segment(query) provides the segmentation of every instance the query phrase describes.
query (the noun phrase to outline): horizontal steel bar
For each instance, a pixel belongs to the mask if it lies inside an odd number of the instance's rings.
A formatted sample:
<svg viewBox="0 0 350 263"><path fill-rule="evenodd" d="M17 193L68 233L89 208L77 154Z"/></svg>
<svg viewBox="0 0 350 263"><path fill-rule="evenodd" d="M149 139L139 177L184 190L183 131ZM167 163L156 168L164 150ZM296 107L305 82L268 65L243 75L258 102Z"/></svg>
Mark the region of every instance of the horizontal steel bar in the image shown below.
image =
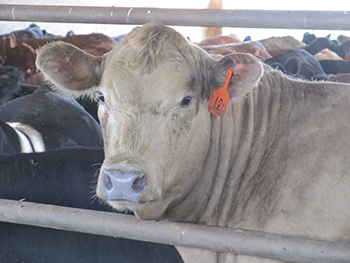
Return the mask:
<svg viewBox="0 0 350 263"><path fill-rule="evenodd" d="M184 223L141 221L133 216L107 212L102 212L26 202L0 199L0 221L72 231L138 240L205 249L223 252L283 260L294 262L319 262L346 263L350 262L350 243L340 242L333 242L254 231Z"/></svg>
<svg viewBox="0 0 350 263"><path fill-rule="evenodd" d="M160 21L167 25L182 26L225 27L260 28L311 29L338 30L350 30L350 11L290 11L268 10L245 10L223 9L172 9L150 8L126 7L97 7L75 6L11 5L0 5L0 20L9 21L53 22L62 23L84 23L107 24L127 24L140 25L150 21Z"/></svg>

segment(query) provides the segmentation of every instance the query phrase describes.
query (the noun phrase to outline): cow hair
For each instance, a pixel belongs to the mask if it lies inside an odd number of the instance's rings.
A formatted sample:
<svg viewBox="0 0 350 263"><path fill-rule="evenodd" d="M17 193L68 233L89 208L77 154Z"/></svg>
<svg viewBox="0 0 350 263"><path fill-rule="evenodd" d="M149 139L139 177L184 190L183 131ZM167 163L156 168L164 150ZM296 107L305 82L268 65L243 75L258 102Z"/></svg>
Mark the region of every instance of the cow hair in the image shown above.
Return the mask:
<svg viewBox="0 0 350 263"><path fill-rule="evenodd" d="M127 58L126 65L132 70L144 74L149 74L159 66L163 62L169 60L175 60L180 57L187 59L192 56L199 60L200 56L197 55L196 52L206 52L193 44L189 44L189 40L170 27L166 27L162 24L157 22L153 22L140 27L136 27L121 41L121 45L126 45L131 48L130 56ZM166 48L171 46L176 47L176 51L172 53L173 48Z"/></svg>

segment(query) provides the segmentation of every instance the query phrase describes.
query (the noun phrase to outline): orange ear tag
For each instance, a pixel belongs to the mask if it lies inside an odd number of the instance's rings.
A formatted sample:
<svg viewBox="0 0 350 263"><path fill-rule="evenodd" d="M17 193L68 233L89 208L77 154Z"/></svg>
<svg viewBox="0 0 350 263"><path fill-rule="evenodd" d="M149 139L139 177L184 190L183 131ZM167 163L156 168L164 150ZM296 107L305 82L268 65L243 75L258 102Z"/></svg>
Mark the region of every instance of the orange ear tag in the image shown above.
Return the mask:
<svg viewBox="0 0 350 263"><path fill-rule="evenodd" d="M224 116L226 109L230 101L230 96L227 89L229 83L233 72L232 70L228 69L227 72L227 77L223 87L213 91L210 97L208 105L208 110L209 112L219 116L222 117Z"/></svg>

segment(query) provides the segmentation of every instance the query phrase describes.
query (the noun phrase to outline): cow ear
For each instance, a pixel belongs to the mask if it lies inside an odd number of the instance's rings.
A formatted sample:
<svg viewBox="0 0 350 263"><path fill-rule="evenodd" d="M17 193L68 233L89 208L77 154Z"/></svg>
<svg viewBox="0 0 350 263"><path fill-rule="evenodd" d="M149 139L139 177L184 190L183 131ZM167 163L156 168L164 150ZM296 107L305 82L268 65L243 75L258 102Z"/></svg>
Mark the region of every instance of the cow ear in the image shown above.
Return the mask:
<svg viewBox="0 0 350 263"><path fill-rule="evenodd" d="M227 89L231 99L234 98L246 95L251 91L257 86L259 81L263 74L263 69L262 62L255 57L249 54L238 53L234 53L224 57L224 58L217 62L211 72L211 81L210 85L213 89L217 89L223 86L225 82L228 75L226 70L231 70L232 72L231 78L227 85Z"/></svg>
<svg viewBox="0 0 350 263"><path fill-rule="evenodd" d="M13 34L11 33L7 35L5 39L5 47L6 51L10 51L8 50L15 48L17 45L16 40L16 36Z"/></svg>
<svg viewBox="0 0 350 263"><path fill-rule="evenodd" d="M36 64L38 68L44 75L46 79L53 83L55 87L64 93L78 97L84 94L92 93L92 88L99 86L103 71L103 64L105 57L96 57L91 55L71 44L62 42L55 42L44 46L37 51L37 57Z"/></svg>

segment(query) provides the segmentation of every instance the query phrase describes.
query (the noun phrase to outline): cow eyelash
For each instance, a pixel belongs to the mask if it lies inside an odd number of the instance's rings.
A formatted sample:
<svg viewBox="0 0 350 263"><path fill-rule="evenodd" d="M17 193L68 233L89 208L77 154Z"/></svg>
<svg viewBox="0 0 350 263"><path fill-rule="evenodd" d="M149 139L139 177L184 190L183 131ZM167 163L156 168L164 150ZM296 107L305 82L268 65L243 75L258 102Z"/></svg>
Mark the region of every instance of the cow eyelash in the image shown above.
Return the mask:
<svg viewBox="0 0 350 263"><path fill-rule="evenodd" d="M184 97L181 103L181 107L188 107L190 105L191 101L192 98L190 96L186 96L185 99Z"/></svg>

